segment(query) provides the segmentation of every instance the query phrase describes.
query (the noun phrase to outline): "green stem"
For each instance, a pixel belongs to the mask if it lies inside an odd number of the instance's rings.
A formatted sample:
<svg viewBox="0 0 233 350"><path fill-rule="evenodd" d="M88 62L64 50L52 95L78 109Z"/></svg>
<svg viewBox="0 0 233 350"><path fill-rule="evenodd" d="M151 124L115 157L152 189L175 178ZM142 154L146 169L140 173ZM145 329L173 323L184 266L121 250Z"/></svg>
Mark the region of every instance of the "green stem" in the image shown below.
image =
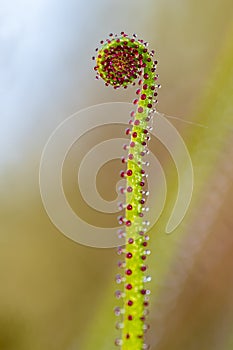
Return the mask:
<svg viewBox="0 0 233 350"><path fill-rule="evenodd" d="M126 248L125 271L126 278L125 283L124 313L123 322L124 326L122 334L122 350L131 349L143 349L143 344L144 332L146 328L145 321L145 307L148 303L147 289L144 282L145 272L147 268L146 263L146 253L147 239L145 239L145 226L141 215L144 214L143 210L144 206L145 196L142 192L145 192L143 184L145 183L143 175L144 170L142 166L142 159L141 152L145 151L144 147L141 143L145 141L145 137L144 130L147 130L147 123L145 120L148 115L147 110L144 114L136 113L135 120L140 121L140 126L134 125L132 129L130 144L135 143L135 146L129 148L129 159L133 156L133 160L128 159L127 166L127 173L132 170L132 175L127 177L126 189L133 191L131 192L126 192L126 210L125 214L126 222L131 222L131 226L126 228ZM131 258L126 258L129 253L133 254ZM137 133L137 141L135 142L134 134ZM132 289L128 290L127 286L132 286ZM128 206L131 210L127 210Z"/></svg>

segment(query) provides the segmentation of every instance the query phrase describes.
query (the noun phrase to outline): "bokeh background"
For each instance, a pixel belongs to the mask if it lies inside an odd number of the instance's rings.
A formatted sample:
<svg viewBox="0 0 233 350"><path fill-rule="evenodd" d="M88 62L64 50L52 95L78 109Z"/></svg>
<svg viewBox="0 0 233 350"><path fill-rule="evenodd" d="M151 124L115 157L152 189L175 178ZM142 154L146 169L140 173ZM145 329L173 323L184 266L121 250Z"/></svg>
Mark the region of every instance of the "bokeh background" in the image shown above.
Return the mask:
<svg viewBox="0 0 233 350"><path fill-rule="evenodd" d="M163 215L151 232L151 255L149 263L153 279L150 317L151 330L146 337L153 350L221 350L231 350L233 346L233 226L232 213L233 201L232 168L233 150L232 146L233 38L233 4L231 0L171 0L119 1L106 0L90 1L0 0L0 120L0 197L0 350L77 350L112 349L115 336L113 308L116 304L113 294L116 287L114 280L118 258L114 249L99 249L82 246L68 239L55 228L46 214L40 197L38 176L40 157L48 137L58 124L77 111L97 103L116 101L132 101L135 90L114 91L95 80L91 58L98 42L111 32L118 33L123 30L130 34L135 32L154 48L159 62L158 69L162 86L159 95L159 111L207 126L203 128L178 121L173 122L184 138L193 161L195 177L194 195L189 211L182 223L172 235L165 235L164 228L177 188L177 176L171 159L157 143L150 146L160 159L166 172L169 192ZM114 192L116 177L108 178L110 182L103 181L99 183L103 196ZM73 201L78 201L72 194L72 182L67 184Z"/></svg>

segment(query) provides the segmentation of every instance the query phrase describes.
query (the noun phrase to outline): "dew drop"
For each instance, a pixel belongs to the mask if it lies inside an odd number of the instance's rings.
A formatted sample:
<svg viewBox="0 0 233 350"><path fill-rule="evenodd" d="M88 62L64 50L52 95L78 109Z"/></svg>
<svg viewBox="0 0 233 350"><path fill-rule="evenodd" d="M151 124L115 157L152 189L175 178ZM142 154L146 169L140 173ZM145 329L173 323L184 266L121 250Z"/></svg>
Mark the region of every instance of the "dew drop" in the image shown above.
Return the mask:
<svg viewBox="0 0 233 350"><path fill-rule="evenodd" d="M123 342L121 339L117 338L116 340L115 338L115 345L118 346L122 346Z"/></svg>
<svg viewBox="0 0 233 350"><path fill-rule="evenodd" d="M126 232L125 234L124 230L120 229L118 231L117 229L117 234L119 238L124 238L126 236Z"/></svg>
<svg viewBox="0 0 233 350"><path fill-rule="evenodd" d="M121 330L119 329L123 329L124 325L122 322L117 322L116 325L116 329Z"/></svg>
<svg viewBox="0 0 233 350"><path fill-rule="evenodd" d="M116 316L120 316L121 312L121 308L119 307L115 307L114 312Z"/></svg>
<svg viewBox="0 0 233 350"><path fill-rule="evenodd" d="M117 290L115 293L115 297L118 299L122 298L124 295L125 294L121 292L123 291Z"/></svg>
<svg viewBox="0 0 233 350"><path fill-rule="evenodd" d="M118 284L122 283L124 279L122 277L120 274L117 274L115 278L117 284Z"/></svg>
<svg viewBox="0 0 233 350"><path fill-rule="evenodd" d="M125 251L124 247L119 246L117 249L117 254L120 255L124 253Z"/></svg>
<svg viewBox="0 0 233 350"><path fill-rule="evenodd" d="M145 276L143 280L145 283L150 282L151 282L152 279L151 276Z"/></svg>
<svg viewBox="0 0 233 350"><path fill-rule="evenodd" d="M120 186L118 189L118 190L121 194L125 194L126 190L124 187Z"/></svg>

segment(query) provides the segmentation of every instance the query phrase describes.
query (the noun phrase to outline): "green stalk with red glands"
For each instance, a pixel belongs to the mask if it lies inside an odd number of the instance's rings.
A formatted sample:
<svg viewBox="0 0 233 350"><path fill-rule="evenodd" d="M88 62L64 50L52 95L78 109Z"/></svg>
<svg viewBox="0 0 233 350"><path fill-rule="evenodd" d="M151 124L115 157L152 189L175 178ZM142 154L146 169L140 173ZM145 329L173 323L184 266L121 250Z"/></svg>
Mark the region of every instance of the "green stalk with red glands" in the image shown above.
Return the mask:
<svg viewBox="0 0 233 350"><path fill-rule="evenodd" d="M148 327L145 321L148 310L148 303L150 290L146 287L151 278L147 274L147 268L146 259L149 254L148 243L149 238L146 232L149 224L145 219L146 206L146 198L148 194L146 187L146 168L148 164L144 161L144 157L148 152L148 144L150 137L150 122L155 110L158 85L156 83L157 78L156 69L157 61L153 60L154 52L147 49L148 44L142 40L138 40L134 34L131 38L123 32L119 36L110 34L108 40L100 42L102 46L96 49L97 55L93 59L96 63L95 69L97 79L102 78L107 86L111 85L116 89L121 87L126 88L130 84L136 85L135 80L138 79L137 97L133 102L135 110L131 112L131 118L126 133L130 138L129 144L123 147L129 152L126 158L122 158L122 162L127 165L126 169L120 173L121 177L126 179L126 186L120 190L125 193L125 201L122 205L125 215L119 218L119 223L125 227L117 232L121 236L125 237L125 247L118 247L118 253L123 254L124 259L118 263L121 273L116 276L116 281L123 285L122 290L116 292L116 298L123 298L122 306L115 308L115 312L118 317L117 328L121 329L121 336L114 342L124 350L141 350L150 348L144 343L144 334Z"/></svg>

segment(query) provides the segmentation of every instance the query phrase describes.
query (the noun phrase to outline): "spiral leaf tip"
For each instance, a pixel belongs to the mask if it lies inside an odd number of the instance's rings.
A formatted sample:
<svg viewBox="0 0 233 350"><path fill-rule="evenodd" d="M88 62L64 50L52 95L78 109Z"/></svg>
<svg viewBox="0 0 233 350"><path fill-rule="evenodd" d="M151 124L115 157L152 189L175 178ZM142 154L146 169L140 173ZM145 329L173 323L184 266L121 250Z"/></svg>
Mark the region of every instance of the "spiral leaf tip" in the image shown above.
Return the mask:
<svg viewBox="0 0 233 350"><path fill-rule="evenodd" d="M154 84L156 67L157 61L153 61L154 50L148 52L147 43L142 40L137 40L133 37L131 38L126 34L123 31L120 36L113 37L112 33L106 41L101 40L101 49L96 49L97 53L96 57L92 56L96 63L94 69L97 73L96 79L100 77L104 80L106 85L111 85L116 89L120 87L126 88L130 84L134 84L135 79L142 77L148 85Z"/></svg>

